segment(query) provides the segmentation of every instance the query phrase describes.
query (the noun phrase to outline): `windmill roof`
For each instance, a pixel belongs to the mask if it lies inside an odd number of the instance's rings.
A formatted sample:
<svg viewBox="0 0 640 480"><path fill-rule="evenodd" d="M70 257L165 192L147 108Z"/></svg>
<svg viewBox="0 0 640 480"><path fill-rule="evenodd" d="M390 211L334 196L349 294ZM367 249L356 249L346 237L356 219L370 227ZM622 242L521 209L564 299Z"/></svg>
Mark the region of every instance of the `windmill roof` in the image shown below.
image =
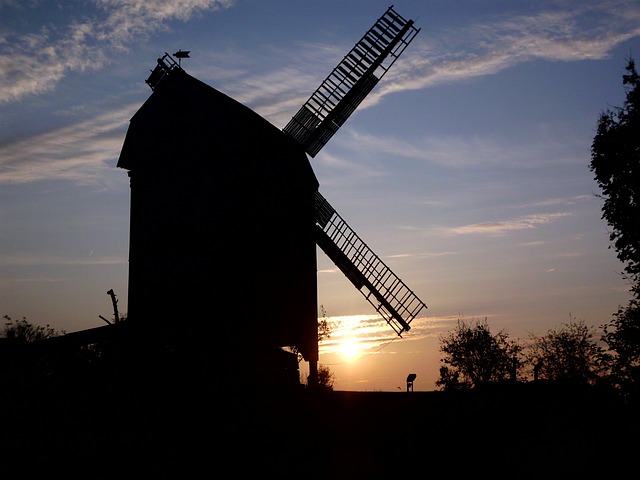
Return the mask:
<svg viewBox="0 0 640 480"><path fill-rule="evenodd" d="M248 107L190 75L181 69L176 69L163 80L132 118L123 145L117 166L129 170L178 166L212 166L223 159L234 158L244 162L267 162L270 168L293 170L308 177L317 187L317 182L307 157L300 145L279 129Z"/></svg>

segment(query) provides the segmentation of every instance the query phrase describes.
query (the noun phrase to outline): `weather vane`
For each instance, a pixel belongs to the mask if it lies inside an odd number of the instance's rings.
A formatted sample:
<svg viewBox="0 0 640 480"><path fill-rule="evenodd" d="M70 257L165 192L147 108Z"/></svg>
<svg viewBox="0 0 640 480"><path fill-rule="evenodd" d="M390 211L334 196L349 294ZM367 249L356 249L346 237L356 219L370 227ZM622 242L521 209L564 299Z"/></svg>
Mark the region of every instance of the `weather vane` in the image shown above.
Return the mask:
<svg viewBox="0 0 640 480"><path fill-rule="evenodd" d="M189 53L191 52L189 51L185 51L179 50L173 54L177 59L178 57L178 65L181 66L181 59L184 58L190 58Z"/></svg>

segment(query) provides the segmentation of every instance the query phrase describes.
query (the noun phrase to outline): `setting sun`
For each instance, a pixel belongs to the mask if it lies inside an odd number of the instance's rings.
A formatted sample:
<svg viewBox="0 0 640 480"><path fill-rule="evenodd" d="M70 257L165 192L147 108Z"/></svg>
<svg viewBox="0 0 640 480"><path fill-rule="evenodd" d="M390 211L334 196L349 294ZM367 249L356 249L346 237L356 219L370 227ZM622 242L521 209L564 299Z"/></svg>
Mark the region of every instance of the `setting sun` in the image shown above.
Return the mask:
<svg viewBox="0 0 640 480"><path fill-rule="evenodd" d="M357 356L360 351L360 349L358 341L352 338L349 338L344 340L341 344L339 348L342 356L349 360L353 359Z"/></svg>

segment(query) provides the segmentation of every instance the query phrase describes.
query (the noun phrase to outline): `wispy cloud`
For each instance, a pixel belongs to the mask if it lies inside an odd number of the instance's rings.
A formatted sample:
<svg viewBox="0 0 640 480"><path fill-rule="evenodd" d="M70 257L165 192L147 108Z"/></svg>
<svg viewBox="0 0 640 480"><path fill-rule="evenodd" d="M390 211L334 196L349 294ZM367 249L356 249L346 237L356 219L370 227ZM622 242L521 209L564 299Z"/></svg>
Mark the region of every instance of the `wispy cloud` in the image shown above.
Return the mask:
<svg viewBox="0 0 640 480"><path fill-rule="evenodd" d="M552 206L565 205L574 205L579 202L592 199L594 198L592 196L582 195L579 195L568 198L559 198L547 199L536 202L529 203L517 206L520 208L531 208Z"/></svg>
<svg viewBox="0 0 640 480"><path fill-rule="evenodd" d="M286 50L280 47L267 45L256 45L251 54L232 48L228 50L203 53L209 57L203 64L207 66L193 71L194 75L215 86L223 92L251 108L279 128L283 128L293 115L308 98L340 59L344 56L347 47L341 45L318 43L300 42L295 45L295 55L292 55L290 48ZM282 59L289 59L289 63L283 63Z"/></svg>
<svg viewBox="0 0 640 480"><path fill-rule="evenodd" d="M565 4L564 9L544 10L532 15L495 19L489 23L470 25L459 31L449 31L437 38L421 33L379 86L367 98L361 108L377 103L382 97L396 91L418 89L447 82L493 74L517 64L537 58L564 61L605 58L616 45L640 34L640 8L635 0L604 2L578 2ZM167 0L94 0L95 9L84 12L62 29L43 25L30 33L0 32L0 102L16 101L26 94L48 92L69 72L101 69L109 62L110 53L158 31L166 30L170 21L186 21L202 13L234 6L234 0L185 0L178 2ZM235 79L221 73L228 81L226 91L258 111L279 126L290 117L290 106L294 109L302 103L317 85L318 75L324 79L327 58L340 58L345 52L336 45L307 44L297 52L304 52L304 57L294 58L293 63L270 73L260 72L260 78L247 77L245 69L239 67ZM270 55L283 58L275 49ZM265 82L265 75L273 81Z"/></svg>
<svg viewBox="0 0 640 480"><path fill-rule="evenodd" d="M409 143L405 140L383 135L371 135L352 128L345 128L341 135L335 143L345 149L354 149L361 153L365 153L369 158L382 155L419 159L451 167L466 166L477 163L485 166L508 162L513 163L531 164L531 153L522 148L506 149L504 143L496 142L488 138L478 137L460 137L451 135L427 136Z"/></svg>
<svg viewBox="0 0 640 480"><path fill-rule="evenodd" d="M528 242L520 243L519 246L524 248L537 247L542 246L547 244L547 242L545 241L530 241L532 242Z"/></svg>
<svg viewBox="0 0 640 480"><path fill-rule="evenodd" d="M427 31L421 32L379 85L372 91L359 108L363 110L378 103L384 97L397 91L416 90L454 81L463 81L476 77L495 74L518 64L536 59L555 61L574 61L605 58L616 45L640 34L640 11L635 0L618 2L577 2L555 11L543 10L536 14L507 18L494 18L489 21L469 25L462 29L443 32L437 37L429 36ZM239 52L217 53L218 61L210 64L226 64L230 70L223 71L214 66L204 76L216 79L216 84L226 93L251 107L277 126L283 127L346 52L350 44L333 45L307 42L296 44L296 56L272 48L262 48L259 55L271 70L255 73L255 65L245 65ZM291 58L289 63L273 70L273 65L282 65L282 58Z"/></svg>
<svg viewBox="0 0 640 480"><path fill-rule="evenodd" d="M401 59L361 108L376 102L383 96L398 90L423 88L440 83L495 73L510 66L535 58L566 61L605 57L616 44L640 34L640 9L635 2L578 2L569 10L496 20L492 24L472 25L463 30L450 32L438 39L420 34ZM26 94L50 91L67 72L104 68L108 51L124 48L125 44L167 27L169 20L186 20L204 12L232 6L232 0L209 1L201 0L174 2L167 0L139 1L97 0L94 14L79 16L62 30L45 27L28 34L0 32L0 102L16 101ZM22 141L0 146L0 183L33 181L49 178L89 181L101 173L96 169L116 160L128 118L134 111L132 107L102 114L81 124L62 128ZM248 105L276 125L283 126L328 72L329 58L342 58L343 46L306 44L301 57L277 70L268 70L278 63L267 61L267 71L248 75L252 65L241 66L243 55L234 54L236 68L215 73L223 84L222 90ZM486 138L423 138L410 143L392 138L368 136L347 127L332 145L347 148L367 149L370 156L390 153L449 166L488 165L508 162L512 165L539 165L541 161L558 161L558 145L541 142L550 153L532 158L533 153L514 145L512 149ZM316 161L341 175L334 175L337 183L346 171L359 176L379 176L385 173L372 162L362 165L322 153ZM274 49L270 53L281 58L286 57Z"/></svg>
<svg viewBox="0 0 640 480"><path fill-rule="evenodd" d="M54 265L58 266L63 265L71 266L72 265L115 265L126 264L128 261L126 257L122 256L109 257L88 255L81 257L41 256L29 254L4 255L1 260L1 264L6 267L10 266L15 267Z"/></svg>
<svg viewBox="0 0 640 480"><path fill-rule="evenodd" d="M388 324L379 315L353 315L349 316L328 317L331 335L320 343L320 354L326 354L339 353L342 349L343 344L348 341L356 343L361 355L375 354L379 349L400 338ZM449 330L451 324L459 318L455 317L419 317L413 320L410 330L401 337L406 340L419 340L426 337L435 337Z"/></svg>
<svg viewBox="0 0 640 480"><path fill-rule="evenodd" d="M122 145L122 140L130 118L139 106L127 105L117 109L111 110L79 123L70 125L22 140L0 146L0 184L13 183L23 183L44 180L68 180L83 183L92 183L105 176L107 171L113 171Z"/></svg>
<svg viewBox="0 0 640 480"><path fill-rule="evenodd" d="M62 277L53 277L38 275L27 277L16 277L12 276L11 278L0 278L0 285L7 286L24 284L47 283L54 283L63 282L67 280Z"/></svg>
<svg viewBox="0 0 640 480"><path fill-rule="evenodd" d="M613 48L623 42L640 35L640 7L636 0L623 0L607 2L567 2L562 10L542 11L536 14L495 20L490 23L471 25L461 31L453 31L439 39L417 37L402 59L390 71L383 84L368 97L362 107L376 103L384 96L395 91L419 89L448 82L465 80L475 77L494 74L518 64L535 59L562 61L594 60L606 58Z"/></svg>
<svg viewBox="0 0 640 480"><path fill-rule="evenodd" d="M572 215L567 212L557 212L559 213L538 214L530 215L515 219L509 220L485 222L449 228L445 229L446 233L452 235L484 234L495 235L501 235L511 231L536 228L536 226L549 223L558 219Z"/></svg>
<svg viewBox="0 0 640 480"><path fill-rule="evenodd" d="M180 1L164 0L94 0L93 8L82 11L64 27L55 27L45 24L39 26L32 32L16 32L0 30L0 104L15 101L29 94L37 94L52 90L69 71L99 70L107 64L110 52L125 49L127 44L144 39L154 32L168 28L166 23L173 20L186 21L202 12L231 7L234 0L184 0ZM78 10L81 4L75 3L73 8ZM34 3L32 8L38 8L38 4Z"/></svg>
<svg viewBox="0 0 640 480"><path fill-rule="evenodd" d="M539 132L535 150L512 139L488 136L432 135L427 134L409 141L389 135L373 135L345 125L337 137L333 138L333 147L349 153L335 156L323 151L315 160L316 164L321 164L329 171L333 170L342 174L356 174L360 176L377 176L384 175L386 170L383 166L376 168L375 159L399 158L404 157L450 168L464 168L480 166L484 169L497 166L506 166L529 169L538 168L551 162L555 165L583 162L583 158L576 155L576 144L570 136L564 137L561 141L544 132ZM359 158L364 157L368 159L366 165L349 162L344 158Z"/></svg>

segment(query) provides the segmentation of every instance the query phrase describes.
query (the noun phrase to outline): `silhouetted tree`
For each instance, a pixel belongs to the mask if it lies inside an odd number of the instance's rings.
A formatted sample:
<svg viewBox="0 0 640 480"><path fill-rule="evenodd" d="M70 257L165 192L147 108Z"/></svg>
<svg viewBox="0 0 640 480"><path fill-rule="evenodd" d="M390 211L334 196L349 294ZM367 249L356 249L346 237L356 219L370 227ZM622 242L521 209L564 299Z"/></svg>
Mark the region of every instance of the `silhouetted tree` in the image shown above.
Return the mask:
<svg viewBox="0 0 640 480"><path fill-rule="evenodd" d="M13 320L8 314L3 317L6 321L2 332L4 337L13 341L21 343L28 343L43 340L65 334L65 331L58 331L54 329L47 324L46 326L35 325L31 323L24 317L18 320Z"/></svg>
<svg viewBox="0 0 640 480"><path fill-rule="evenodd" d="M5 362L0 368L5 373L11 378L28 378L45 377L51 374L54 362L49 354L42 352L38 352L29 348L28 344L45 340L65 334L65 331L57 331L48 325L44 326L31 324L25 317L15 321L8 315L4 315L5 324L1 333L6 339L6 351L2 352L2 357Z"/></svg>
<svg viewBox="0 0 640 480"><path fill-rule="evenodd" d="M606 375L607 371L606 355L604 349L598 345L595 336L595 328L587 326L582 320L578 321L571 319L568 323L564 324L558 329L551 329L543 336L530 335L530 343L525 354L529 363L537 367L537 374L538 378L560 383L581 384L595 384Z"/></svg>
<svg viewBox="0 0 640 480"><path fill-rule="evenodd" d="M320 317L318 323L318 342L321 342L326 339L330 338L331 332L331 327L329 323L327 314L325 309L323 305L320 305Z"/></svg>
<svg viewBox="0 0 640 480"><path fill-rule="evenodd" d="M632 397L636 400L640 399L640 302L633 299L627 307L619 309L611 322L603 327L604 332L602 338L607 345L612 354L611 369L611 381L625 396Z"/></svg>
<svg viewBox="0 0 640 480"><path fill-rule="evenodd" d="M330 338L331 332L331 326L325 309L323 305L320 305L320 316L318 320L318 341L319 343L326 339ZM322 366L318 366L317 373L317 388L332 390L334 382L334 376L328 367ZM297 346L290 346L289 349L298 356L298 362L302 362L303 358ZM309 383L309 378L307 378L307 386Z"/></svg>
<svg viewBox="0 0 640 480"><path fill-rule="evenodd" d="M440 387L444 390L450 391L451 390L461 390L468 389L469 385L461 381L459 371L444 365L441 365L439 371L439 377L436 382L436 386Z"/></svg>
<svg viewBox="0 0 640 480"><path fill-rule="evenodd" d="M604 201L602 218L612 227L610 238L619 258L625 265L624 271L631 283L631 292L634 297L627 307L620 308L610 323L604 326L603 340L608 346L612 355L612 382L627 394L640 391L640 277L640 204L640 79L636 70L634 60L629 58L622 80L626 90L626 98L623 106L605 111L599 118L597 132L592 144L590 168L602 190Z"/></svg>
<svg viewBox="0 0 640 480"><path fill-rule="evenodd" d="M435 384L444 390L465 389L476 388L483 384L500 382L510 379L515 379L519 364L518 358L522 349L521 345L517 342L509 340L507 332L503 330L494 335L492 335L486 318L482 321L468 322L459 319L456 329L445 336L440 336L440 350L444 355L441 359L440 376Z"/></svg>
<svg viewBox="0 0 640 480"><path fill-rule="evenodd" d="M318 368L318 383L317 387L321 389L333 390L333 387L335 379L334 375L328 367L320 365Z"/></svg>
<svg viewBox="0 0 640 480"><path fill-rule="evenodd" d="M620 261L626 264L624 270L632 283L632 291L636 297L640 297L640 193L640 77L636 71L634 60L630 58L626 67L627 74L623 75L623 85L628 86L623 107L608 110L601 114L598 121L597 131L592 144L590 170L595 173L595 179L600 187L604 201L602 218L611 226L610 238Z"/></svg>

